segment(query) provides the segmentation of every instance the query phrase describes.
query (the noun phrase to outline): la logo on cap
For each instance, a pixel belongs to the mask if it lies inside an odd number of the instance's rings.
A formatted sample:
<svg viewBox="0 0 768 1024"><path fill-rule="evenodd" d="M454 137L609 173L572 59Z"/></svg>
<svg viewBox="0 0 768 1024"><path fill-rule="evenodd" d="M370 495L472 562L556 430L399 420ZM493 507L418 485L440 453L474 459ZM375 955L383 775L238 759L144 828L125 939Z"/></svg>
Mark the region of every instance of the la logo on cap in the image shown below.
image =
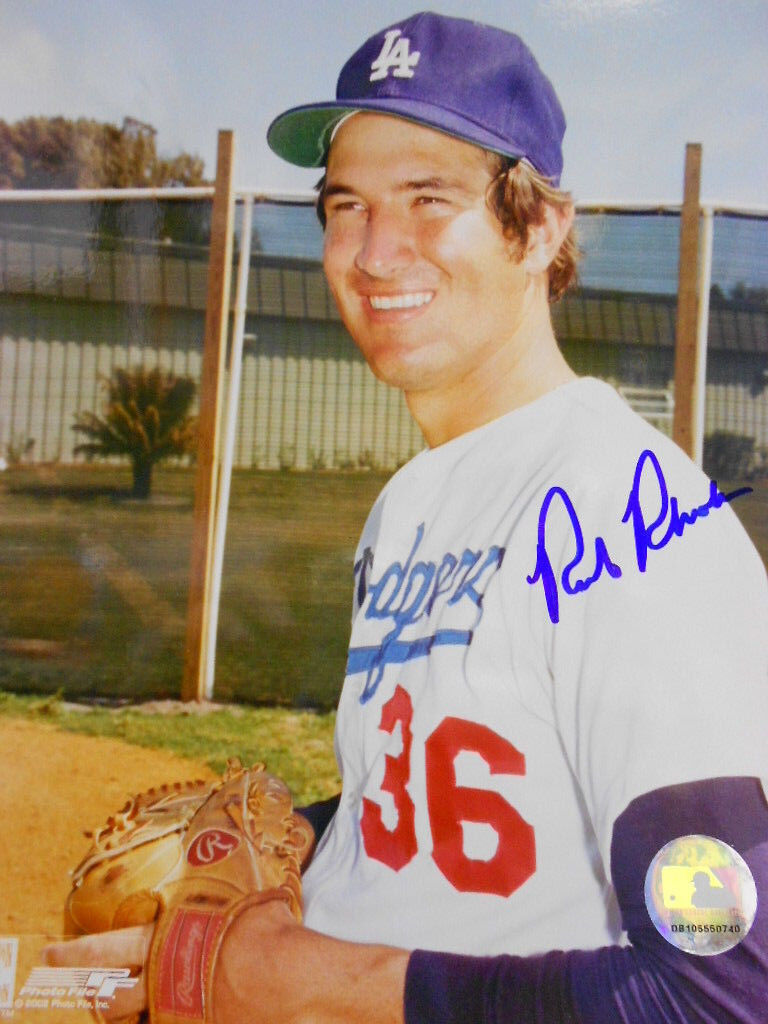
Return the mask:
<svg viewBox="0 0 768 1024"><path fill-rule="evenodd" d="M370 82L381 80L388 76L390 68L394 69L393 77L410 78L414 76L413 68L417 65L420 57L420 51L410 52L410 41L407 37L403 37L400 29L392 29L386 33L383 46L379 55L371 65Z"/></svg>

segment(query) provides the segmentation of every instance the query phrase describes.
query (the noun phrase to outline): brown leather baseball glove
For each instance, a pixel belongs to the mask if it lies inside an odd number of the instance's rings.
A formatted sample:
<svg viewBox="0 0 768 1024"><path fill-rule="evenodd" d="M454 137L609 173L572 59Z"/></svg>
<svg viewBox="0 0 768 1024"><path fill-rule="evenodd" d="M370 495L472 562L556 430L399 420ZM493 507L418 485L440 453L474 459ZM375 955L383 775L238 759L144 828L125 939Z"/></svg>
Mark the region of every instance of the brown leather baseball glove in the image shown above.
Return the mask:
<svg viewBox="0 0 768 1024"><path fill-rule="evenodd" d="M159 787L136 796L93 835L92 847L73 873L73 887L66 904L69 930L90 933L157 921L149 959L148 989L151 1024L192 1024L211 1020L210 998L217 955L228 926L247 906L273 899L284 900L297 921L301 921L301 865L314 837L308 822L293 813L290 793L286 785L258 764L247 770L233 759L222 781L212 784L199 781Z"/></svg>

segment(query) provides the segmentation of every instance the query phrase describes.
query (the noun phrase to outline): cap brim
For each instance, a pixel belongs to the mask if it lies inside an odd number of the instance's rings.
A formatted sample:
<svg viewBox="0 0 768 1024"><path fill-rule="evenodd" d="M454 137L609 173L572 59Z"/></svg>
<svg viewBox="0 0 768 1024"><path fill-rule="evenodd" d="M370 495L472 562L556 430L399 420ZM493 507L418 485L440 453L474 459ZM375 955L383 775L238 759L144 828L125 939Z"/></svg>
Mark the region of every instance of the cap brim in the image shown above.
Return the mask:
<svg viewBox="0 0 768 1024"><path fill-rule="evenodd" d="M520 160L524 151L522 145L516 153L509 139L504 140L485 128L457 114L425 102L404 99L400 97L365 100L360 102L338 101L322 104L314 104L293 108L278 116L269 127L267 134L268 144L275 153L289 162L302 167L319 167L324 165L333 130L338 122L347 114L356 111L368 111L394 115L434 129L500 154Z"/></svg>
<svg viewBox="0 0 768 1024"><path fill-rule="evenodd" d="M268 128L267 139L270 148L278 155L290 163L304 167L318 167L323 165L334 127L345 115L356 108L337 103L315 104L290 109L276 118Z"/></svg>

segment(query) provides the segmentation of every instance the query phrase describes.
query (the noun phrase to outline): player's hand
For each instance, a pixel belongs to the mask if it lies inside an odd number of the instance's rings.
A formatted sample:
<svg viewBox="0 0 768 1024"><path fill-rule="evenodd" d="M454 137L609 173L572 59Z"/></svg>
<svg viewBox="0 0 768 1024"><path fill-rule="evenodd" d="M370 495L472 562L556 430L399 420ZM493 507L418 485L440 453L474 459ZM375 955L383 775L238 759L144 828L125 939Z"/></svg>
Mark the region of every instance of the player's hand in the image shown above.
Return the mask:
<svg viewBox="0 0 768 1024"><path fill-rule="evenodd" d="M109 1009L103 1012L104 1019L111 1020L139 1013L147 1008L146 965L155 924L151 923L118 930L87 935L47 946L42 952L43 962L49 966L60 967L120 968L129 967L133 975L138 973L138 983L131 989L118 990L110 1001Z"/></svg>

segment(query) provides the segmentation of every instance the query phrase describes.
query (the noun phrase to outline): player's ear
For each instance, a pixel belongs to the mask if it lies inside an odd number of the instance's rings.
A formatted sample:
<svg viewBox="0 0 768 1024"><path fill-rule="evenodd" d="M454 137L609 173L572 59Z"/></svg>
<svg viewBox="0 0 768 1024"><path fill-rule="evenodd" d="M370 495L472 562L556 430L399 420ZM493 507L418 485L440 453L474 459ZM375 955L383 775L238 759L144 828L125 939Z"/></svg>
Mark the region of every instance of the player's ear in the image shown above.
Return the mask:
<svg viewBox="0 0 768 1024"><path fill-rule="evenodd" d="M530 224L528 230L528 240L524 256L525 271L532 275L545 272L549 267L555 258L573 223L574 209L571 203L561 207L545 203L543 221L539 224Z"/></svg>

